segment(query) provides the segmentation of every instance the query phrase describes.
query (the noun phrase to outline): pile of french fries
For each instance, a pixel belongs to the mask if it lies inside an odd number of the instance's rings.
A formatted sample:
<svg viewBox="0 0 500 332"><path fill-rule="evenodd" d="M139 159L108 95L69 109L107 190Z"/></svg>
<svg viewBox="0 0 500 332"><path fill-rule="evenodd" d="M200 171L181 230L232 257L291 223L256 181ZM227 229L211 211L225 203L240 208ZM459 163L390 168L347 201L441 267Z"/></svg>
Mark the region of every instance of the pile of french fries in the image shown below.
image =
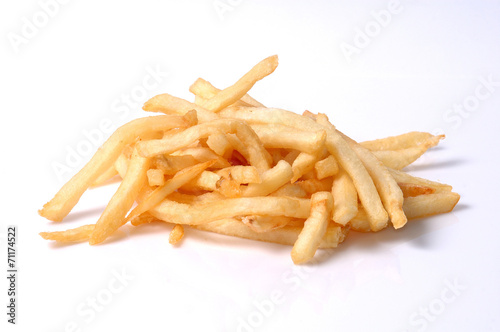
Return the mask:
<svg viewBox="0 0 500 332"><path fill-rule="evenodd" d="M38 213L51 221L63 221L88 188L105 184L115 177L121 177L121 184L96 223L64 231L39 233L44 239L66 242L88 241L92 245L105 241L118 229L129 222L136 226L158 221L174 224L168 241L174 245L183 238L185 226L207 231L262 241L293 245L291 256L294 264L304 263L312 259L318 248L334 248L345 239L348 231L375 232L384 229L390 221L394 228L402 228L408 220L451 211L461 197L451 191L451 186L409 175L401 170L416 160L428 149L436 145L443 137L421 132L412 132L398 136L358 143L335 128L324 114L305 111L302 115L276 108L267 108L247 94L255 83L273 72L279 63L276 55L260 62L233 85L221 91L200 77L189 89L195 96L194 103L166 94L157 95L145 103L143 110L166 114L136 119L120 127L103 145L92 158Z"/></svg>

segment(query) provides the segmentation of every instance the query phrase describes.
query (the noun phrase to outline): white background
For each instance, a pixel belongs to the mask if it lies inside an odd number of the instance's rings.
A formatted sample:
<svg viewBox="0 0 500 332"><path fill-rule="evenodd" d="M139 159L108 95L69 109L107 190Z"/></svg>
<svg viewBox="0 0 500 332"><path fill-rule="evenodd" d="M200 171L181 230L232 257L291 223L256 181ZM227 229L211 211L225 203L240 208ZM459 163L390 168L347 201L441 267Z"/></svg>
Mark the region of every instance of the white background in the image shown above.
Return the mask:
<svg viewBox="0 0 500 332"><path fill-rule="evenodd" d="M6 274L6 226L18 226L18 325L6 324L7 285L5 276L0 283L1 325L11 331L215 331L500 331L500 252L498 207L498 163L500 84L500 1L401 1L382 28L373 15L391 7L388 1L198 1L73 1L50 8L52 15L46 22L40 2L32 1L3 2L0 9L1 37L0 85L2 159L0 172L2 203L0 249L2 272ZM321 264L298 268L292 265L288 247L223 237L189 230L179 248L168 245L169 225L126 227L105 244L93 247L83 244L61 246L41 240L37 232L71 228L95 222L117 186L87 192L64 223L52 223L38 216L37 211L91 156L72 152L89 145L93 151L104 141L97 138L101 121L112 121L115 127L135 117L144 116L140 105L148 98L163 91L192 100L187 88L199 76L222 88L228 86L260 60L278 53L281 62L275 73L257 84L251 94L265 104L295 111L325 112L339 129L358 140L373 139L414 130L446 133L447 139L408 169L412 174L451 184L462 197L454 213L411 222L399 231L388 229L376 234L351 234L338 250L320 252ZM66 164L70 155L76 160L63 175L53 167ZM360 46L352 56L345 56L341 46ZM360 44L360 30L367 29L372 37ZM158 82L148 79L150 70L159 70ZM143 97L140 93L144 78L151 84ZM35 21L40 27L30 31L26 26ZM85 133L92 132L97 143L90 142ZM95 310L87 302L100 298ZM123 99L133 94L131 107ZM120 284L117 273L129 278ZM465 110L457 114L454 105Z"/></svg>

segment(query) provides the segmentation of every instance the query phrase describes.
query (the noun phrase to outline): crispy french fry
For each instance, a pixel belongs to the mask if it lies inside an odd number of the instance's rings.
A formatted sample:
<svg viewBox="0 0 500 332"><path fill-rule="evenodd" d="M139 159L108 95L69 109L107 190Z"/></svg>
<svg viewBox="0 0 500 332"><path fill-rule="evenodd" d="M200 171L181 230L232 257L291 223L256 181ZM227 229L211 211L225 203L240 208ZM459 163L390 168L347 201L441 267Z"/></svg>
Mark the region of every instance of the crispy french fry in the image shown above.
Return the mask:
<svg viewBox="0 0 500 332"><path fill-rule="evenodd" d="M267 232L271 230L283 227L287 225L293 218L282 216L265 216L254 215L250 216L246 216L241 219L242 223L248 226L249 228L258 233Z"/></svg>
<svg viewBox="0 0 500 332"><path fill-rule="evenodd" d="M173 223L192 225L198 225L220 219L249 215L286 216L296 218L307 218L309 214L309 200L289 197L242 197L240 198L232 198L202 203L184 204L165 200L149 211L152 215L160 219Z"/></svg>
<svg viewBox="0 0 500 332"><path fill-rule="evenodd" d="M184 229L182 225L178 224L175 224L173 228L169 235L169 243L173 245L175 245L179 243L182 239L184 235Z"/></svg>
<svg viewBox="0 0 500 332"><path fill-rule="evenodd" d="M102 186L113 182L109 181L114 178L117 174L118 176L118 172L114 166L115 165L111 165L111 166L95 180L90 187L90 188L94 188Z"/></svg>
<svg viewBox="0 0 500 332"><path fill-rule="evenodd" d="M76 228L63 231L47 232L41 232L40 235L43 239L47 240L51 240L59 242L81 242L88 241L95 227L95 224L86 225L82 226Z"/></svg>
<svg viewBox="0 0 500 332"><path fill-rule="evenodd" d="M332 188L332 193L334 204L332 219L336 223L344 226L358 214L358 198L356 189L350 177L344 170L340 169L338 175L333 179Z"/></svg>
<svg viewBox="0 0 500 332"><path fill-rule="evenodd" d="M323 238L330 220L333 206L333 200L331 192L315 192L311 197L311 210L310 215L304 223L304 226L293 247L291 254L292 259L295 264L299 264L304 263L312 259Z"/></svg>
<svg viewBox="0 0 500 332"><path fill-rule="evenodd" d="M132 206L141 189L147 182L147 177L146 173L151 163L151 159L141 157L135 150L126 174L118 189L111 199L97 222L94 230L89 241L90 245L94 245L102 242L110 235L125 223L125 215Z"/></svg>
<svg viewBox="0 0 500 332"><path fill-rule="evenodd" d="M149 186L161 186L165 183L165 179L163 171L159 169L152 168L152 169L147 170L147 177Z"/></svg>
<svg viewBox="0 0 500 332"><path fill-rule="evenodd" d="M123 222L123 224L129 221L152 208L161 202L167 196L197 176L207 168L213 165L216 161L209 161L185 169L179 172L172 178L170 180L166 181L164 185L157 188L144 200L132 210Z"/></svg>
<svg viewBox="0 0 500 332"><path fill-rule="evenodd" d="M258 184L263 182L258 171L254 166L248 166L236 165L238 166L233 166L222 169L218 171L217 170L217 174L226 178L231 178L239 184L249 184L254 183Z"/></svg>
<svg viewBox="0 0 500 332"><path fill-rule="evenodd" d="M332 155L330 155L327 157L317 162L316 163L314 167L316 172L316 177L320 180L325 178L328 177L336 175L338 173L339 169L338 163Z"/></svg>
<svg viewBox="0 0 500 332"><path fill-rule="evenodd" d="M249 239L286 245L293 245L296 241L302 229L302 226L286 226L266 232L259 233L254 231L238 220L232 218L228 218L194 226L194 228L206 231ZM349 228L331 224L329 224L325 234L318 248L335 248L344 240Z"/></svg>
<svg viewBox="0 0 500 332"><path fill-rule="evenodd" d="M326 137L326 131L319 131L315 132L298 130L282 125L272 124L254 124L250 126L256 133L262 142L265 148L280 148L293 149L308 153L314 153L323 147Z"/></svg>
<svg viewBox="0 0 500 332"><path fill-rule="evenodd" d="M207 110L201 106L177 97L175 97L165 93L156 96L148 100L143 106L143 110L150 112L159 112L164 113L168 115L183 115L192 110L196 110L199 122L201 123L217 119L220 117L216 114Z"/></svg>
<svg viewBox="0 0 500 332"><path fill-rule="evenodd" d="M436 191L434 188L417 184L410 183L406 183L398 182L398 185L401 189L405 198L410 197L415 197L421 195L425 195L432 194Z"/></svg>
<svg viewBox="0 0 500 332"><path fill-rule="evenodd" d="M246 187L243 187L241 191L243 197L265 196L275 191L287 183L289 183L293 175L292 168L286 161L282 160L274 167L265 172L261 176L261 183L254 183L250 184Z"/></svg>

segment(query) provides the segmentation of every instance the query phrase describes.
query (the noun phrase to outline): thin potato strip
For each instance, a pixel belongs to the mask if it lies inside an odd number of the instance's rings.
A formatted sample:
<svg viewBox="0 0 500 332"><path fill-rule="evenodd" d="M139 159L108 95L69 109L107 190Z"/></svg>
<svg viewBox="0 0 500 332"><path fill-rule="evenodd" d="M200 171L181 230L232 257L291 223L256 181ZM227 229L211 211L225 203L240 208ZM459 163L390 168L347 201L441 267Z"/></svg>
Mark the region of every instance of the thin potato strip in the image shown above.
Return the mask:
<svg viewBox="0 0 500 332"><path fill-rule="evenodd" d="M414 162L419 158L431 147L435 146L434 142L435 143L439 141L439 138L438 138L428 144L422 144L418 146L399 150L395 150L373 151L372 152L382 163L388 167L393 169L400 170L406 167Z"/></svg>
<svg viewBox="0 0 500 332"><path fill-rule="evenodd" d="M318 150L314 153L310 153L302 152L294 159L292 166L293 176L291 180L291 184L295 182L305 174L313 170L316 163L320 160L320 155Z"/></svg>
<svg viewBox="0 0 500 332"><path fill-rule="evenodd" d="M287 197L243 197L241 198L232 198L189 205L175 202L168 200L164 200L158 205L149 211L154 216L160 219L173 223L192 225L198 225L220 219L251 215L284 216L299 218L307 218L309 214L309 200Z"/></svg>
<svg viewBox="0 0 500 332"><path fill-rule="evenodd" d="M316 177L320 180L325 178L328 177L336 175L339 171L339 167L337 162L333 156L329 155L328 157L317 162L314 166L315 171L316 173Z"/></svg>
<svg viewBox="0 0 500 332"><path fill-rule="evenodd" d="M241 188L242 197L266 196L271 193L275 191L287 183L289 183L293 175L292 168L285 160L281 160L276 166L261 174L261 183L254 183L250 184L246 187Z"/></svg>
<svg viewBox="0 0 500 332"><path fill-rule="evenodd" d="M398 182L398 185L401 189L403 193L404 198L411 197L415 197L421 195L425 195L432 194L436 191L434 188L417 184L409 183L404 183Z"/></svg>
<svg viewBox="0 0 500 332"><path fill-rule="evenodd" d="M152 208L161 202L167 196L197 176L206 169L214 164L216 161L210 161L184 169L179 172L172 178L166 181L164 185L157 188L146 198L131 211L123 223L125 223L129 221Z"/></svg>
<svg viewBox="0 0 500 332"><path fill-rule="evenodd" d="M403 206L404 197L400 187L385 166L367 149L358 144L353 140L346 138L346 139L365 165L374 182L381 197L383 203L390 217L391 222L396 229L403 227L407 223L407 218L404 213ZM371 225L373 231L378 231L385 227L385 225Z"/></svg>
<svg viewBox="0 0 500 332"><path fill-rule="evenodd" d="M263 60L256 65L233 85L219 92L213 97L200 105L211 112L217 112L234 103L243 97L253 86L256 82L271 74L276 68L278 64L278 58L276 55L267 58Z"/></svg>
<svg viewBox="0 0 500 332"><path fill-rule="evenodd" d="M63 231L48 232L44 232L38 233L42 238L46 240L51 240L59 242L69 242L67 243L76 242L83 242L88 241L95 227L95 224L86 225L82 226L76 228Z"/></svg>
<svg viewBox="0 0 500 332"><path fill-rule="evenodd" d="M190 144L201 138L208 137L213 131L218 130L228 133L234 133L244 143L248 153L248 161L260 171L264 171L270 168L270 164L267 158L267 153L255 132L251 129L249 125L242 121L229 119L220 119L204 123L188 128L182 132L160 140L154 140L139 142L137 144L137 148L140 154L145 157L149 157L161 154L168 154L186 147Z"/></svg>
<svg viewBox="0 0 500 332"><path fill-rule="evenodd" d="M208 231L220 234L260 241L269 242L292 246L296 241L299 235L302 230L302 226L286 226L265 232L259 233L252 230L237 219L229 218L198 225L191 227L201 230ZM345 228L331 223L327 228L326 232L318 248L326 249L331 248L335 248L344 240L349 228Z"/></svg>
<svg viewBox="0 0 500 332"><path fill-rule="evenodd" d="M260 174L254 166L248 166L236 165L238 166L233 166L222 169L217 171L218 175L233 179L240 184L249 184L254 183L258 184L263 182L262 181Z"/></svg>
<svg viewBox="0 0 500 332"><path fill-rule="evenodd" d="M196 96L201 97L206 100L211 98L221 91L221 90L215 87L209 82L201 78L199 78L190 86L189 91ZM263 105L247 94L245 94L241 99L232 105L239 106L248 106L261 107L265 105Z"/></svg>
<svg viewBox="0 0 500 332"><path fill-rule="evenodd" d="M320 131L314 132L308 131L296 130L286 126L273 124L269 125L267 124L254 124L250 127L257 133L265 148L278 148L293 149L308 153L314 153L322 147L326 138L326 131Z"/></svg>
<svg viewBox="0 0 500 332"><path fill-rule="evenodd" d="M438 214L451 212L461 198L459 194L451 192L443 192L406 198L405 199L403 206L404 211L408 219L410 220L432 216ZM350 221L351 229L360 232L370 232L370 225L367 219L366 214L361 207L358 215Z"/></svg>
<svg viewBox="0 0 500 332"><path fill-rule="evenodd" d="M410 132L400 135L387 137L385 138L368 141L360 142L359 144L368 149L373 151L390 150L397 150L409 148L417 146L428 141L431 138L435 136L431 134L426 132ZM444 134L438 137L444 138Z"/></svg>
<svg viewBox="0 0 500 332"><path fill-rule="evenodd" d="M97 178L112 165L121 153L122 149L142 135L152 132L166 130L178 127L185 127L193 124L187 123L186 118L179 116L156 116L133 120L117 129L95 154L89 162L59 190L59 191L39 212L40 215L52 221L61 221L72 209L77 203L82 195Z"/></svg>
<svg viewBox="0 0 500 332"><path fill-rule="evenodd" d="M407 183L419 185L426 186L430 187L434 189L436 193L443 192L449 192L452 190L452 186L429 180L413 176L404 172L403 172L389 168L388 170L398 183Z"/></svg>
<svg viewBox="0 0 500 332"><path fill-rule="evenodd" d="M185 115L188 111L195 110L197 114L199 122L201 123L217 119L219 116L207 110L201 106L177 97L175 97L165 93L156 96L148 100L143 106L143 110L150 112L159 112L164 113L170 115Z"/></svg>
<svg viewBox="0 0 500 332"><path fill-rule="evenodd" d="M295 264L302 264L312 259L322 240L326 232L331 216L333 205L333 199L330 192L315 192L311 198L311 210L310 215L304 223L304 226L297 239L292 249L291 255L292 259Z"/></svg>
<svg viewBox="0 0 500 332"><path fill-rule="evenodd" d="M284 216L267 216L254 215L250 216L246 216L241 218L241 222L246 225L251 229L256 232L260 233L283 227L287 225L293 218L288 217Z"/></svg>
<svg viewBox="0 0 500 332"><path fill-rule="evenodd" d="M111 179L118 175L118 172L114 166L115 165L112 165L103 173L91 184L90 188L94 188L98 187L103 186L109 183Z"/></svg>
<svg viewBox="0 0 500 332"><path fill-rule="evenodd" d="M134 151L126 174L118 189L111 199L97 222L94 230L89 241L90 245L94 245L102 242L110 235L125 223L125 215L132 206L142 187L147 184L147 171L151 163L151 159L142 157L135 151Z"/></svg>
<svg viewBox="0 0 500 332"><path fill-rule="evenodd" d="M358 198L356 189L350 177L344 170L340 169L339 172L333 180L332 187L332 193L334 204L332 220L338 224L346 226L345 225L358 214Z"/></svg>

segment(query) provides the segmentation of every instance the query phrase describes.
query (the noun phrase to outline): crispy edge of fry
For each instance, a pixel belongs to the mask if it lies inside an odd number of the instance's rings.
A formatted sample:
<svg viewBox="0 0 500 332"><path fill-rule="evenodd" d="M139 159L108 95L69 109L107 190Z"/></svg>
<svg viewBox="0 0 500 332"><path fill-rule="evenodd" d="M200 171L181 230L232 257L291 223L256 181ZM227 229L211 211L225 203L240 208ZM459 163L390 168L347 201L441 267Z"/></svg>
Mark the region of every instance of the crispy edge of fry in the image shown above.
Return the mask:
<svg viewBox="0 0 500 332"><path fill-rule="evenodd" d="M59 242L66 242L70 243L75 242L81 242L88 241L95 227L95 224L90 224L67 230L63 231L45 232L38 233L42 238L46 240L51 240Z"/></svg>
<svg viewBox="0 0 500 332"><path fill-rule="evenodd" d="M241 222L257 233L267 232L268 231L286 226L293 218L288 217L284 216L270 216L254 215L249 216L245 216L241 218Z"/></svg>
<svg viewBox="0 0 500 332"><path fill-rule="evenodd" d="M219 92L213 97L202 104L204 108L215 113L234 103L243 97L253 86L256 82L271 74L278 67L278 57L275 55L261 61L257 64L248 72L244 75L233 85Z"/></svg>
<svg viewBox="0 0 500 332"><path fill-rule="evenodd" d="M110 137L97 151L88 163L62 187L50 201L43 206L39 213L41 216L53 221L62 221L77 203L82 195L95 180L115 162L124 147L142 135L154 131L159 131L177 127L189 126L193 123L187 123L186 117L178 116L167 116L163 115L133 120L117 129Z"/></svg>
<svg viewBox="0 0 500 332"><path fill-rule="evenodd" d="M153 187L156 186L160 186L164 185L165 181L165 177L163 171L159 169L155 168L152 168L147 170L147 177L149 186Z"/></svg>
<svg viewBox="0 0 500 332"><path fill-rule="evenodd" d="M311 206L310 215L304 223L304 226L292 248L291 255L294 264L302 264L312 259L321 242L321 241L325 234L330 220L333 206L333 199L331 193L323 191L315 193L311 196Z"/></svg>
<svg viewBox="0 0 500 332"><path fill-rule="evenodd" d="M328 150L337 160L350 176L358 192L359 199L365 207L370 218L375 225L383 224L388 221L388 215L384 208L380 197L373 181L365 167L359 158L342 137L337 130L327 129L327 138L325 143ZM302 130L309 130L314 131L321 130L325 130L325 127L315 122L314 120L289 111L275 108L262 108L228 107L218 114L224 117L236 118L251 123L278 123Z"/></svg>
<svg viewBox="0 0 500 332"><path fill-rule="evenodd" d="M97 222L94 230L89 241L90 245L94 245L102 242L126 222L125 215L132 206L142 187L146 185L147 181L147 177L146 173L151 163L151 159L142 157L134 150L126 175L119 187L111 199Z"/></svg>
<svg viewBox="0 0 500 332"><path fill-rule="evenodd" d="M389 171L394 178L398 182L403 182L420 185L430 187L434 189L436 193L443 192L449 192L452 190L452 186L434 181L429 180L422 178L416 177L404 172L388 168Z"/></svg>

